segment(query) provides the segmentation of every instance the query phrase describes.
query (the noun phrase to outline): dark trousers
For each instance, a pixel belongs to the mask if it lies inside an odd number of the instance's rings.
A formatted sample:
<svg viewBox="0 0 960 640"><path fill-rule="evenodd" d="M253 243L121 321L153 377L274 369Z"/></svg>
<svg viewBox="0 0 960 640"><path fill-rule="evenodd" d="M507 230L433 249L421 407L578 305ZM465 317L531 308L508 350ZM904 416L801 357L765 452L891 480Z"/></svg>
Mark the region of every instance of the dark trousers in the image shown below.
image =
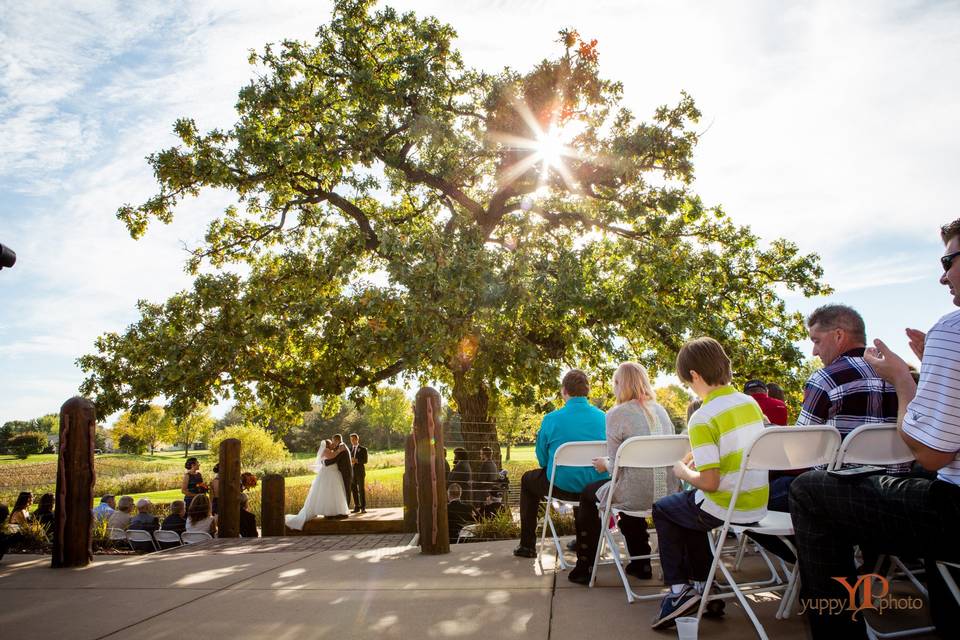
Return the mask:
<svg viewBox="0 0 960 640"><path fill-rule="evenodd" d="M942 637L960 637L960 611L935 565L936 560L960 560L960 549L955 542L960 525L960 487L938 480L882 476L851 480L836 479L821 471L811 471L797 478L790 488L790 509L796 534L801 576L801 609L820 598L838 598L847 603L850 599L849 591L834 577L846 578L849 585L855 585L854 544L877 552L907 557L925 555L927 585L933 621ZM849 611L831 614L826 611L819 612L807 606L807 616L814 638L866 638L861 613L854 621Z"/></svg>
<svg viewBox="0 0 960 640"><path fill-rule="evenodd" d="M576 517L577 533L577 546L578 564L585 563L590 567L595 559L602 529L608 523L601 523L597 496L598 489L609 481L601 480L586 486L580 497L580 506ZM647 555L651 553L646 519L631 516L621 515L617 523L626 541L630 556Z"/></svg>
<svg viewBox="0 0 960 640"><path fill-rule="evenodd" d="M706 580L713 560L706 533L723 524L723 521L702 510L695 500L695 489L667 496L657 501L653 506L653 521L658 534L659 556L665 584L670 585Z"/></svg>
<svg viewBox="0 0 960 640"><path fill-rule="evenodd" d="M521 478L520 507L521 530L520 545L531 549L536 546L536 529L539 504L546 496L549 490L549 478L545 469L541 468L525 472ZM561 499L574 501L579 500L579 495L554 486L553 496Z"/></svg>
<svg viewBox="0 0 960 640"><path fill-rule="evenodd" d="M366 506L365 497L365 472L358 472L355 470L352 476L351 483L351 490L354 508L357 509L365 510Z"/></svg>

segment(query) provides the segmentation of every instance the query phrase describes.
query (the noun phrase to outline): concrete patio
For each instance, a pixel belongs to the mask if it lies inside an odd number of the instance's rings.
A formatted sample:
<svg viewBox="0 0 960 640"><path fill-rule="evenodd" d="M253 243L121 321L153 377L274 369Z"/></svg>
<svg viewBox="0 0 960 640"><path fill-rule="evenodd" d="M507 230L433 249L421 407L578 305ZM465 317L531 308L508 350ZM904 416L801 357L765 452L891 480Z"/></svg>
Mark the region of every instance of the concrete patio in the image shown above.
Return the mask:
<svg viewBox="0 0 960 640"><path fill-rule="evenodd" d="M628 605L612 567L602 568L599 588L589 589L567 582L565 573L541 572L534 561L511 556L515 541L455 545L448 556L425 556L406 544L410 536L369 536L272 538L249 541L221 540L167 552L140 556L98 556L87 569L51 570L48 557L13 555L0 560L0 637L26 639L60 637L81 639L110 638L298 639L307 638L445 638L570 640L588 638L676 638L676 630L652 631L648 626L657 606L654 600ZM701 621L700 637L722 639L756 637L739 605L729 602L725 619ZM755 608L771 638L805 638L805 628L798 617L783 621L773 619L780 598L758 596ZM660 589L657 581L637 582L638 589L655 594ZM761 564L751 560L742 574L757 574Z"/></svg>

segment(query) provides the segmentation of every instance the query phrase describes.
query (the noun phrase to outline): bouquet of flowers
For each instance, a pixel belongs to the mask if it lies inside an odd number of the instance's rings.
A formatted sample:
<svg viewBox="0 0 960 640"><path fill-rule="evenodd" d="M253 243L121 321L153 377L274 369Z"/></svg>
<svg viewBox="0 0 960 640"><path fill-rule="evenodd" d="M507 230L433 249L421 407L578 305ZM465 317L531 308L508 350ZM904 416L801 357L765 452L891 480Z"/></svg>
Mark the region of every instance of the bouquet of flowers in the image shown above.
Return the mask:
<svg viewBox="0 0 960 640"><path fill-rule="evenodd" d="M247 491L256 487L258 482L257 477L253 473L247 472L242 473L240 478L241 482L241 491Z"/></svg>
<svg viewBox="0 0 960 640"><path fill-rule="evenodd" d="M206 482L201 482L194 485L194 489L195 493L200 494L204 494L209 491L209 487Z"/></svg>

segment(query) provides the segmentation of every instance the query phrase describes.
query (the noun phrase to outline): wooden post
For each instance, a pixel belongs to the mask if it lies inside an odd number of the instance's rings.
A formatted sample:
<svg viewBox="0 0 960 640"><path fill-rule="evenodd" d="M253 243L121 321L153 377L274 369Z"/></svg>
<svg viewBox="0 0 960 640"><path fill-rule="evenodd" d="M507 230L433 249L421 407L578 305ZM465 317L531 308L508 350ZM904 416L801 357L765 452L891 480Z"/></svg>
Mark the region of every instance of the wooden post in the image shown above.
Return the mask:
<svg viewBox="0 0 960 640"><path fill-rule="evenodd" d="M276 474L268 474L263 477L261 496L261 528L263 537L278 536L285 536L285 520L284 516L285 504L285 481L283 476Z"/></svg>
<svg viewBox="0 0 960 640"><path fill-rule="evenodd" d="M241 481L240 477L241 471L240 461L241 441L235 438L229 438L220 443L219 451L218 536L222 538L232 538L239 537L239 517L240 511L239 498Z"/></svg>
<svg viewBox="0 0 960 640"><path fill-rule="evenodd" d="M92 559L92 513L93 491L96 479L94 457L96 420L95 406L92 401L79 397L74 397L63 404L60 411L60 420L52 567L80 567L88 565Z"/></svg>
<svg viewBox="0 0 960 640"><path fill-rule="evenodd" d="M403 484L403 531L409 533L416 533L418 529L417 520L417 504L415 450L415 436L412 432L405 440L405 454Z"/></svg>
<svg viewBox="0 0 960 640"><path fill-rule="evenodd" d="M418 507L418 527L421 552L427 554L444 554L450 551L447 516L446 479L443 455L443 435L440 422L441 412L440 394L432 387L423 387L416 394L414 424L414 437Z"/></svg>

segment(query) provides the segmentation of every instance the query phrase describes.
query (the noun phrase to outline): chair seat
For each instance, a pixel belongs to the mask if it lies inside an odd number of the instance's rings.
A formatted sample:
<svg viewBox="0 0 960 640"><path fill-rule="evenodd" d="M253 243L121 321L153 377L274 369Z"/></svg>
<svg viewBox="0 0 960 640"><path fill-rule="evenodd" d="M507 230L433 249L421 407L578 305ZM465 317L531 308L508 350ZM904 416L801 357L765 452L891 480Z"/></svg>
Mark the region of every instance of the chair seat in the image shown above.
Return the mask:
<svg viewBox="0 0 960 640"><path fill-rule="evenodd" d="M620 509L616 507L612 507L612 511L614 515L624 515L632 517L641 518L646 518L652 516L652 510L645 510L635 511L624 509Z"/></svg>
<svg viewBox="0 0 960 640"><path fill-rule="evenodd" d="M768 535L783 536L794 535L794 531L790 514L785 512L772 511L768 511L767 515L757 523L752 525L739 525L731 523L730 529L736 533L749 532L753 532Z"/></svg>

